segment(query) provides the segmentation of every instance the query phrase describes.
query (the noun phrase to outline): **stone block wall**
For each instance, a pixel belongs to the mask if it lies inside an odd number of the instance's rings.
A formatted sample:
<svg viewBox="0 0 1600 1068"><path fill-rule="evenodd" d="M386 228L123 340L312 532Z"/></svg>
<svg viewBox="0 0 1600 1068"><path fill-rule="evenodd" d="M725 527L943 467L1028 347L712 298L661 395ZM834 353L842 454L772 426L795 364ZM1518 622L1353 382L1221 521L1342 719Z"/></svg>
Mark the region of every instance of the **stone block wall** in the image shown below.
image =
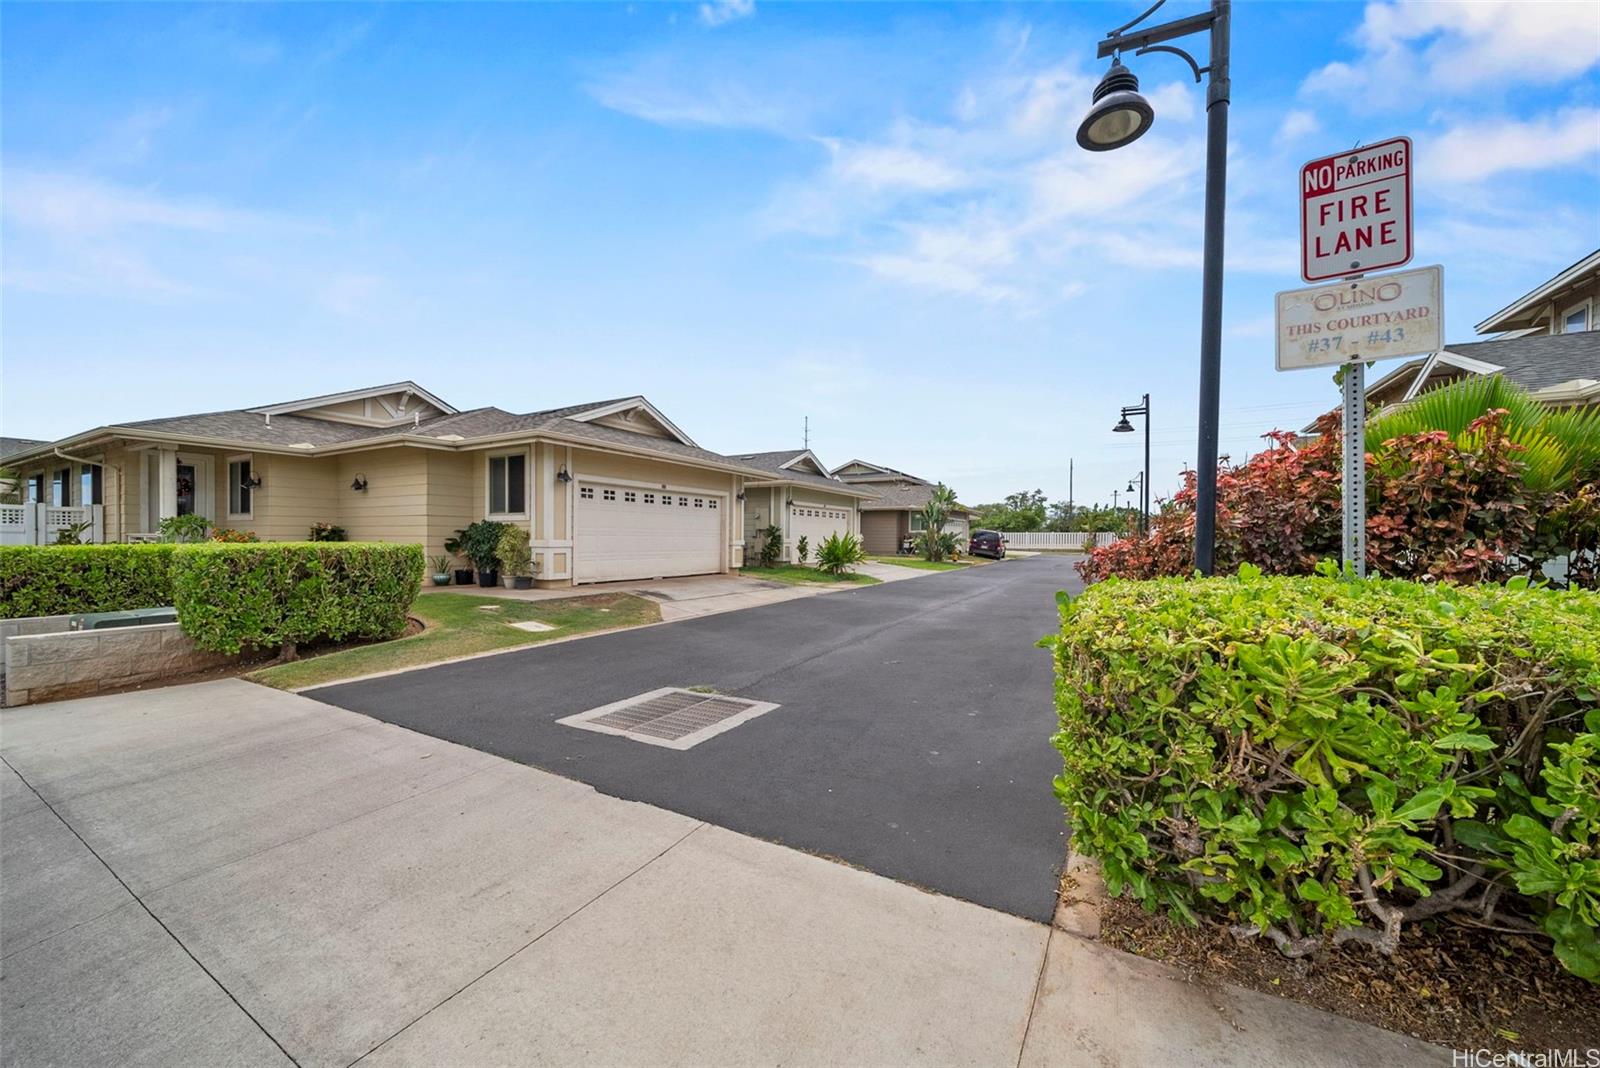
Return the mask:
<svg viewBox="0 0 1600 1068"><path fill-rule="evenodd" d="M93 694L106 690L133 686L234 663L236 656L199 650L175 623L86 631L4 636L5 705L12 706Z"/></svg>

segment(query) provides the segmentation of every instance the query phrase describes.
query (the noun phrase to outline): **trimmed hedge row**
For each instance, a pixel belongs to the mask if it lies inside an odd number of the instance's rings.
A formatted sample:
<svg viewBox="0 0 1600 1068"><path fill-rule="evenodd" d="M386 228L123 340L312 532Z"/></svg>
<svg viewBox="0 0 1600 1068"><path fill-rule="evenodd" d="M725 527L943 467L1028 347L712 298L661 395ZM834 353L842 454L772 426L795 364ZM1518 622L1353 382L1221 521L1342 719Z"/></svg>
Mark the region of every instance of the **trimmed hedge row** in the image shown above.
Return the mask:
<svg viewBox="0 0 1600 1068"><path fill-rule="evenodd" d="M1547 936L1565 968L1593 981L1600 973L1600 594L1495 586L1455 586L1323 577L1265 578L1247 566L1236 579L1105 581L1061 605L1061 632L1043 640L1055 658L1062 775L1055 781L1078 852L1100 858L1109 889L1193 922L1203 913L1272 939L1291 956L1317 952L1330 943L1357 940L1392 953L1405 925L1451 913L1490 932L1509 929Z"/></svg>
<svg viewBox="0 0 1600 1068"><path fill-rule="evenodd" d="M170 544L138 544L134 545L0 546L0 618L6 618L128 610L172 605L171 561L175 546Z"/></svg>
<svg viewBox="0 0 1600 1068"><path fill-rule="evenodd" d="M422 546L373 543L306 542L302 543L218 544L184 546L172 558L174 603L184 632L202 649L236 654L244 647L279 648L291 657L297 644L315 640L378 639L398 637L405 629L408 611L420 586L425 561Z"/></svg>

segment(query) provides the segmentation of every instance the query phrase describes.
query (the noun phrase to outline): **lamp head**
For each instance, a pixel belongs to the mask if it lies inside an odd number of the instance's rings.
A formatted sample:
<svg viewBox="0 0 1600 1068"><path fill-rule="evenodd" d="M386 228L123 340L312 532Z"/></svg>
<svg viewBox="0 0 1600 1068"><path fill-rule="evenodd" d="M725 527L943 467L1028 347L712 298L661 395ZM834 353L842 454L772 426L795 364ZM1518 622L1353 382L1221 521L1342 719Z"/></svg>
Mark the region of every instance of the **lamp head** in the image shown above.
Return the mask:
<svg viewBox="0 0 1600 1068"><path fill-rule="evenodd" d="M1135 430L1124 414L1113 428L1113 432L1122 433L1129 433Z"/></svg>
<svg viewBox="0 0 1600 1068"><path fill-rule="evenodd" d="M1094 91L1092 105L1077 129L1077 142L1088 151L1108 151L1128 144L1142 136L1153 124L1153 108L1138 91L1138 78L1120 63L1120 59L1114 59L1113 64Z"/></svg>

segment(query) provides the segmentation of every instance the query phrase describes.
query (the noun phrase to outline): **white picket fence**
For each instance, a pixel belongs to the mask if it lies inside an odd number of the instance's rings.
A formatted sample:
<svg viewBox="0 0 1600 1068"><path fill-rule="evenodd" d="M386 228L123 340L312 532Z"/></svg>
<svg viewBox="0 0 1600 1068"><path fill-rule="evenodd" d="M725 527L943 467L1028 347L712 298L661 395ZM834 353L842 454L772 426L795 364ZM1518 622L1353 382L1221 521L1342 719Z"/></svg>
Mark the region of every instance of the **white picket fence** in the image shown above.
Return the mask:
<svg viewBox="0 0 1600 1068"><path fill-rule="evenodd" d="M86 523L90 524L79 536L80 541L86 543L100 543L104 541L103 505L59 506L43 504L0 504L0 545L42 545L55 544L60 531Z"/></svg>
<svg viewBox="0 0 1600 1068"><path fill-rule="evenodd" d="M1096 546L1102 546L1118 539L1119 535L1107 532L1053 532L1036 531L1032 532L1001 532L1009 549L1028 551L1034 550L1081 551L1086 549L1091 539Z"/></svg>

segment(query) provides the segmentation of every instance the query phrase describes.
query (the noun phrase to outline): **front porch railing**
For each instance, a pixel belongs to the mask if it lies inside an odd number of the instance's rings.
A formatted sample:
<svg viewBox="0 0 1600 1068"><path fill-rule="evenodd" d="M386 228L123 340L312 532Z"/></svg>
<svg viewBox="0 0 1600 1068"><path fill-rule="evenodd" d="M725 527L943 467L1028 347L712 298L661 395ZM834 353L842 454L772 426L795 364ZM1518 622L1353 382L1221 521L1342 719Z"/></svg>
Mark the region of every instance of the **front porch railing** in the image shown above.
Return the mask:
<svg viewBox="0 0 1600 1068"><path fill-rule="evenodd" d="M30 503L26 504L0 504L0 545L40 545L55 544L62 531L82 527L77 539L84 543L102 543L105 539L103 505L67 506Z"/></svg>

